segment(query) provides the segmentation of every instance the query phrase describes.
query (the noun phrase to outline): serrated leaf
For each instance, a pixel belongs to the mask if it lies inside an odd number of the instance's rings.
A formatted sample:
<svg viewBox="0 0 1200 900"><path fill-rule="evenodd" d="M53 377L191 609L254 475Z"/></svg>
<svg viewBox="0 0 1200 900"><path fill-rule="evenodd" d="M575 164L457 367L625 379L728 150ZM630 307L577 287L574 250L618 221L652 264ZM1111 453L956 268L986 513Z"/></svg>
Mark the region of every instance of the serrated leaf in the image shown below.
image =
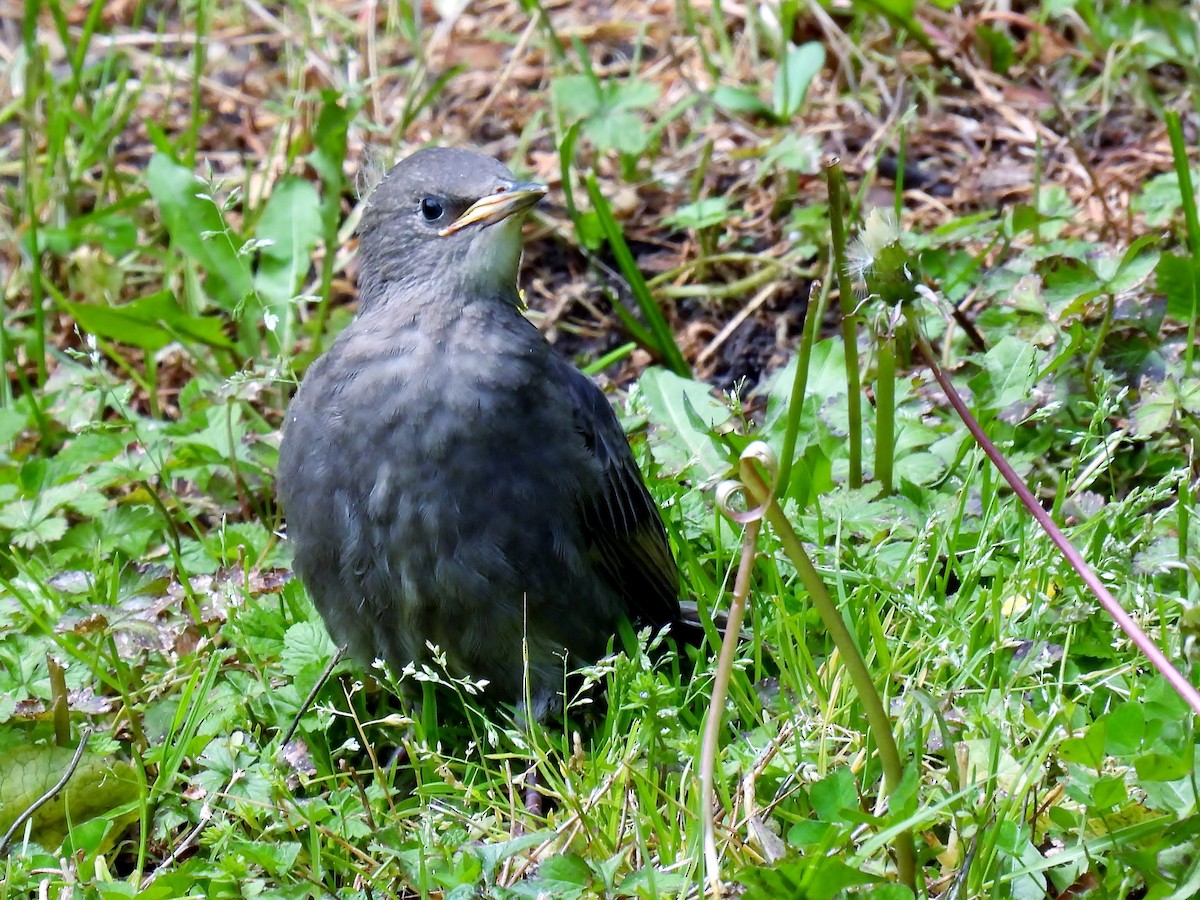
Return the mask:
<svg viewBox="0 0 1200 900"><path fill-rule="evenodd" d="M68 524L64 517L56 514L15 528L10 537L11 544L25 549L31 549L41 544L54 542L62 538L66 533Z"/></svg>
<svg viewBox="0 0 1200 900"><path fill-rule="evenodd" d="M942 477L947 467L946 462L939 456L930 452L922 451L906 453L896 458L894 468L894 474L896 478L919 486L927 486L932 484Z"/></svg>
<svg viewBox="0 0 1200 900"><path fill-rule="evenodd" d="M973 378L970 383L978 398L991 409L1003 409L1013 404L1026 399L1036 376L1036 362L1038 355L1036 349L1025 341L1013 336L1005 336L981 358L985 371L982 377Z"/></svg>
<svg viewBox="0 0 1200 900"><path fill-rule="evenodd" d="M583 131L600 149L608 150L612 149L631 155L638 155L645 149L649 134L646 124L638 113L627 111L613 111L591 117L584 122Z"/></svg>
<svg viewBox="0 0 1200 900"><path fill-rule="evenodd" d="M555 104L562 109L567 118L575 121L584 119L596 113L601 108L602 96L598 83L591 77L584 75L566 75L553 80L551 90Z"/></svg>
<svg viewBox="0 0 1200 900"><path fill-rule="evenodd" d="M288 629L284 637L284 646L281 653L280 662L285 673L293 677L306 668L311 667L324 668L337 649L324 627L314 622L299 622Z"/></svg>
<svg viewBox="0 0 1200 900"><path fill-rule="evenodd" d="M663 219L664 224L679 228L702 229L712 227L722 223L731 215L728 201L724 196L699 199L697 202L682 205L673 213Z"/></svg>
<svg viewBox="0 0 1200 900"><path fill-rule="evenodd" d="M1181 209L1182 201L1179 179L1176 172L1172 171L1151 178L1143 184L1141 193L1131 201L1133 211L1144 215L1146 227L1156 229L1168 224ZM1200 170L1193 170L1191 176L1193 184L1200 182Z"/></svg>
<svg viewBox="0 0 1200 900"><path fill-rule="evenodd" d="M613 110L645 109L651 107L658 99L660 95L660 87L654 82L649 80L631 79L614 84L610 83L609 91L610 95L606 105Z"/></svg>

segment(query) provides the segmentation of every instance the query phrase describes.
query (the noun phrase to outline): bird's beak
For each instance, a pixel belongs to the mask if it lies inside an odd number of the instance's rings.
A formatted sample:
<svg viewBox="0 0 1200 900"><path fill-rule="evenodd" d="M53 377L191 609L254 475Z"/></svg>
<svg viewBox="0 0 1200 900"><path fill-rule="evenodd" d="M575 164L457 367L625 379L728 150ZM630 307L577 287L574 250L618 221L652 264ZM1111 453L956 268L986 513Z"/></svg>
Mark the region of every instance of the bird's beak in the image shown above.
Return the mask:
<svg viewBox="0 0 1200 900"><path fill-rule="evenodd" d="M474 202L462 215L439 232L439 236L446 237L472 224L491 225L530 208L543 198L549 189L544 185L530 182L515 184L503 191L487 195Z"/></svg>

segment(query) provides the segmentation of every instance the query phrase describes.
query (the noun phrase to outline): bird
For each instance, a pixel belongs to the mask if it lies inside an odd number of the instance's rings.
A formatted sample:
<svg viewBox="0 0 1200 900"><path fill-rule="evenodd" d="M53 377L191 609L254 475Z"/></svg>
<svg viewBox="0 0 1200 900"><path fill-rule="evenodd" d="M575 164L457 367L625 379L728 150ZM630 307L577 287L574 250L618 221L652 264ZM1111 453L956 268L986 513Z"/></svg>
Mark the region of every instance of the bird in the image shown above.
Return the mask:
<svg viewBox="0 0 1200 900"><path fill-rule="evenodd" d="M564 672L602 658L623 620L660 629L680 624L679 574L658 506L647 489L617 415L599 387L556 351L524 313L518 283L523 219L548 191L540 184L519 180L496 159L472 150L434 147L418 150L392 167L368 198L358 226L358 308L351 322L307 371L284 417L276 485L297 572L334 641L365 665L381 658L394 673L432 662L436 650L451 675L481 682L485 694L540 720L563 707Z"/></svg>

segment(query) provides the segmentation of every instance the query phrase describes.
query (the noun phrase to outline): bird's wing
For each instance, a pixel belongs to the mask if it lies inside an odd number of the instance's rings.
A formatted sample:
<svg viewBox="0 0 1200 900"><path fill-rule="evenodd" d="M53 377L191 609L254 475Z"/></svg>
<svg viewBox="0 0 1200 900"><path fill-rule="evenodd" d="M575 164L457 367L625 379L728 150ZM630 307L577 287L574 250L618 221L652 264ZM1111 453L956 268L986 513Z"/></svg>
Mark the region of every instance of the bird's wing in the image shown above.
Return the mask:
<svg viewBox="0 0 1200 900"><path fill-rule="evenodd" d="M588 378L566 362L562 363L572 402L576 426L599 465L602 474L600 489L581 501L585 535L600 572L624 597L629 615L635 620L657 625L679 622L680 617L678 572L657 506L646 488L620 424L604 393Z"/></svg>

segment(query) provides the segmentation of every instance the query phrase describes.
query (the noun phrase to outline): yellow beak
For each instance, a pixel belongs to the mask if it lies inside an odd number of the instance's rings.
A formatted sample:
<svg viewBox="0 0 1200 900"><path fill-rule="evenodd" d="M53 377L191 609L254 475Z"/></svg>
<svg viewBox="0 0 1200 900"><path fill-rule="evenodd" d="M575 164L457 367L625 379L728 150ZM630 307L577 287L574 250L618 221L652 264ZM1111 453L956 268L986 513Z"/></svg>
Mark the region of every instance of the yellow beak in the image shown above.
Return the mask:
<svg viewBox="0 0 1200 900"><path fill-rule="evenodd" d="M517 183L506 190L487 195L474 202L462 215L439 232L440 236L445 237L473 224L491 225L530 208L542 199L547 193L547 186L535 183Z"/></svg>

